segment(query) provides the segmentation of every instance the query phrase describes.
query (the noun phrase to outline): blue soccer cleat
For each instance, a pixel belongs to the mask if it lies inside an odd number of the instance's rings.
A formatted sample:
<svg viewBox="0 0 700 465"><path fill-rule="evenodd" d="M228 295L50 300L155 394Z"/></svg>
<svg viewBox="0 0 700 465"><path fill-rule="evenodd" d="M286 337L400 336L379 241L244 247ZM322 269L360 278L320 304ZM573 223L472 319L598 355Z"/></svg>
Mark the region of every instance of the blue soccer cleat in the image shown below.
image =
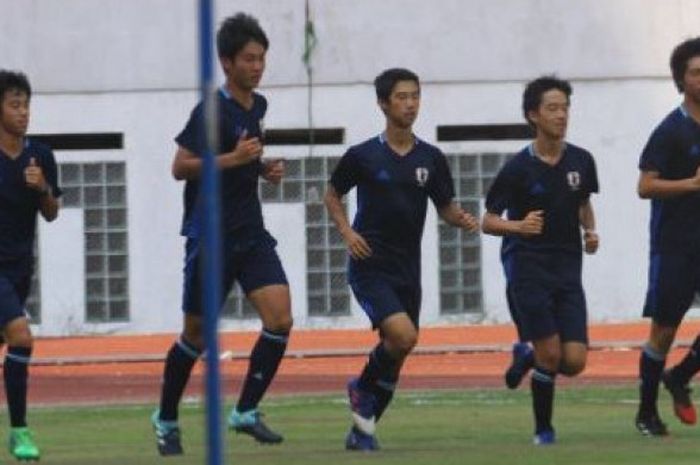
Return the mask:
<svg viewBox="0 0 700 465"><path fill-rule="evenodd" d="M534 364L533 350L528 343L514 343L512 349L512 362L505 373L505 384L510 389L514 389L518 387L524 377Z"/></svg>
<svg viewBox="0 0 700 465"><path fill-rule="evenodd" d="M233 430L239 433L247 434L254 438L257 442L264 444L277 444L283 442L283 436L269 429L262 420L262 414L255 409L240 413L235 407L229 416L228 421L229 429Z"/></svg>
<svg viewBox="0 0 700 465"><path fill-rule="evenodd" d="M361 451L371 452L380 450L379 445L375 436L364 433L354 426L350 430L346 438L346 442L345 444L346 450Z"/></svg>
<svg viewBox="0 0 700 465"><path fill-rule="evenodd" d="M554 430L546 430L535 434L533 441L533 445L544 446L552 445L556 443L556 436Z"/></svg>
<svg viewBox="0 0 700 465"><path fill-rule="evenodd" d="M349 401L353 422L357 430L367 435L374 435L376 427L375 414L376 399L373 394L363 390L358 385L358 379L355 378L350 381L347 386Z"/></svg>
<svg viewBox="0 0 700 465"><path fill-rule="evenodd" d="M166 456L179 455L183 454L183 450L180 437L180 430L177 421L164 421L159 418L160 410L156 410L151 417L151 422L156 435L158 452L162 456Z"/></svg>

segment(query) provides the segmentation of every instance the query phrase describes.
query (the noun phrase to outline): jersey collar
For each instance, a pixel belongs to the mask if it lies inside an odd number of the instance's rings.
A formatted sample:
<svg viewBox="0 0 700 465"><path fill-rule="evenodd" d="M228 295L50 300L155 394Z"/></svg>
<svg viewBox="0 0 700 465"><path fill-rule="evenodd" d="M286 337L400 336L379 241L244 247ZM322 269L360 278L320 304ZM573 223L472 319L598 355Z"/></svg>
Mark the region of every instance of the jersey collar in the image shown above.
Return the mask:
<svg viewBox="0 0 700 465"><path fill-rule="evenodd" d="M233 99L230 93L226 87L224 86L226 85L221 85L219 88L219 92L221 93L224 98L231 100L233 100Z"/></svg>
<svg viewBox="0 0 700 465"><path fill-rule="evenodd" d="M527 147L528 154L533 158L538 158L536 150L534 144L534 142L531 142ZM566 152L567 148L567 144L565 141L562 146L562 150L561 151L562 155Z"/></svg>
<svg viewBox="0 0 700 465"><path fill-rule="evenodd" d="M387 144L386 134L384 131L378 135L378 140L382 145ZM421 142L419 138L414 134L413 133L414 139L414 147L420 143Z"/></svg>

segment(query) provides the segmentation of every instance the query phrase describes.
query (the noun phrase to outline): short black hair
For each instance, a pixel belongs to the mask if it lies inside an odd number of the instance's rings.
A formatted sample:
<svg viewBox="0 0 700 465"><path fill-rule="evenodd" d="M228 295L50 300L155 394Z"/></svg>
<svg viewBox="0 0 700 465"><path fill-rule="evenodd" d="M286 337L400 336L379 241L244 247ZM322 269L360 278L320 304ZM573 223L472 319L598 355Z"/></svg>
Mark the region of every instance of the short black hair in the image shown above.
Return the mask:
<svg viewBox="0 0 700 465"><path fill-rule="evenodd" d="M526 86L523 95L522 108L524 116L527 122L532 126L532 123L529 119L528 115L530 111L536 111L539 107L542 101L542 97L545 92L555 89L563 92L569 100L572 93L572 89L571 85L568 81L560 79L553 75L546 75L529 82Z"/></svg>
<svg viewBox="0 0 700 465"><path fill-rule="evenodd" d="M420 84L419 77L413 72L407 69L401 68L392 68L384 71L375 78L374 83L376 94L379 101L387 102L396 84L400 81L414 81L420 89Z"/></svg>
<svg viewBox="0 0 700 465"><path fill-rule="evenodd" d="M680 93L684 92L684 76L687 70L688 62L690 59L700 55L700 37L697 37L686 40L677 46L676 46L671 55L670 61L670 65L674 82L677 88Z"/></svg>
<svg viewBox="0 0 700 465"><path fill-rule="evenodd" d="M267 50L269 46L269 42L265 33L259 24L257 19L250 15L243 13L238 13L224 20L217 33L217 48L219 57L231 58L232 59L251 41L259 43Z"/></svg>
<svg viewBox="0 0 700 465"><path fill-rule="evenodd" d="M6 92L13 90L16 90L26 94L28 98L31 98L31 87L26 75L21 72L0 69L0 99L4 99Z"/></svg>

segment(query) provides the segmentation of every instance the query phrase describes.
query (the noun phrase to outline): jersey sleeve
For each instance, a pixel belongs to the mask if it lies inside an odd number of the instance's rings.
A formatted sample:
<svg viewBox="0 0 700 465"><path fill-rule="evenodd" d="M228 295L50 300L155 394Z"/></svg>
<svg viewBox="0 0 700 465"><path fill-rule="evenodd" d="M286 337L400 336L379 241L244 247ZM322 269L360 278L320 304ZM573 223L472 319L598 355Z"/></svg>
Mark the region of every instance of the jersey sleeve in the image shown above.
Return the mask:
<svg viewBox="0 0 700 465"><path fill-rule="evenodd" d="M673 149L672 139L669 135L667 130L662 127L658 127L653 132L644 148L640 158L639 165L640 171L649 171L660 172L664 170L666 166L671 153Z"/></svg>
<svg viewBox="0 0 700 465"><path fill-rule="evenodd" d="M57 198L62 195L62 191L58 183L58 171L57 166L53 152L48 147L46 151L43 155L41 161L41 168L45 178L49 185L50 185L53 197Z"/></svg>
<svg viewBox="0 0 700 465"><path fill-rule="evenodd" d="M201 157L205 148L203 108L201 103L192 110L190 117L183 130L176 136L175 140L178 145L186 149L196 155Z"/></svg>
<svg viewBox="0 0 700 465"><path fill-rule="evenodd" d="M586 160L587 164L586 176L585 177L584 195L583 202L587 201L591 193L599 193L599 184L596 165L593 156L589 154L588 155Z"/></svg>
<svg viewBox="0 0 700 465"><path fill-rule="evenodd" d="M498 173L491 186L487 194L485 204L486 210L490 213L500 215L512 205L515 189L515 181L511 164L507 163Z"/></svg>
<svg viewBox="0 0 700 465"><path fill-rule="evenodd" d="M454 182L450 170L446 157L440 152L438 152L435 161L435 174L432 180L428 180L428 194L436 208L441 208L450 203L455 196Z"/></svg>
<svg viewBox="0 0 700 465"><path fill-rule="evenodd" d="M344 195L357 185L360 179L360 165L358 153L351 148L343 156L334 170L330 179L330 183L337 193L341 195Z"/></svg>

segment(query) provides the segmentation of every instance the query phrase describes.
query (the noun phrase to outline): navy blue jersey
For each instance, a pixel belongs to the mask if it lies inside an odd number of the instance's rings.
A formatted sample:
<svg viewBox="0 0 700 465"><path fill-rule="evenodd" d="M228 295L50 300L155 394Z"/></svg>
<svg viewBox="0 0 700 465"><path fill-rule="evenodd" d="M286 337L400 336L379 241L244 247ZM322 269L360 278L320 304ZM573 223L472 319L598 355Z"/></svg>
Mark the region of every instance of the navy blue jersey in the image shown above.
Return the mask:
<svg viewBox="0 0 700 465"><path fill-rule="evenodd" d="M502 252L504 256L513 251L519 250L538 251L567 251L581 253L582 249L579 214L579 207L589 199L590 192L598 192L598 181L594 160L590 153L583 149L570 144L566 144L561 158L557 164L552 166L539 159L535 154L531 143L503 166L493 183L486 198L486 208L488 212L500 215L506 210L508 220L522 220L530 211L543 210L544 225L542 234L530 237L515 235L508 235L503 238Z"/></svg>
<svg viewBox="0 0 700 465"><path fill-rule="evenodd" d="M253 241L263 233L264 229L261 205L258 196L258 178L262 168L261 160L257 159L249 164L220 171L221 206L222 212L221 224L224 231L238 238L241 243ZM267 110L267 102L263 96L255 93L253 107L249 110L245 109L222 88L218 93L218 121L219 143L214 152L217 156L234 150L241 135L245 132L248 137L263 137L262 121ZM185 128L175 139L180 146L199 156L203 155L205 149L203 104L200 102L193 110ZM181 235L192 238L199 237L201 208L198 199L200 181L196 179L186 181L184 196L184 214Z"/></svg>
<svg viewBox="0 0 700 465"><path fill-rule="evenodd" d="M688 115L683 107L679 107L668 115L653 132L642 153L639 163L639 170L658 172L661 179L678 180L694 177L700 163L700 125ZM651 253L692 251L700 254L700 193L694 192L665 199L653 199L651 205L650 237Z"/></svg>
<svg viewBox="0 0 700 465"><path fill-rule="evenodd" d="M34 243L37 215L40 205L40 193L26 185L24 172L33 157L42 170L45 178L51 187L55 198L62 194L57 182L57 168L53 152L46 146L25 138L25 146L19 157L13 159L0 150L0 260L12 260L22 258L31 257Z"/></svg>
<svg viewBox="0 0 700 465"><path fill-rule="evenodd" d="M331 177L330 183L341 196L357 185L357 212L352 226L367 241L373 252L370 258L363 260L350 260L350 280L358 272L380 272L393 282L414 285L420 285L420 245L425 221L428 197L439 208L448 205L454 197L454 185L446 159L439 149L417 138L413 149L403 157L394 152L381 134L361 144L351 147L342 158Z"/></svg>

